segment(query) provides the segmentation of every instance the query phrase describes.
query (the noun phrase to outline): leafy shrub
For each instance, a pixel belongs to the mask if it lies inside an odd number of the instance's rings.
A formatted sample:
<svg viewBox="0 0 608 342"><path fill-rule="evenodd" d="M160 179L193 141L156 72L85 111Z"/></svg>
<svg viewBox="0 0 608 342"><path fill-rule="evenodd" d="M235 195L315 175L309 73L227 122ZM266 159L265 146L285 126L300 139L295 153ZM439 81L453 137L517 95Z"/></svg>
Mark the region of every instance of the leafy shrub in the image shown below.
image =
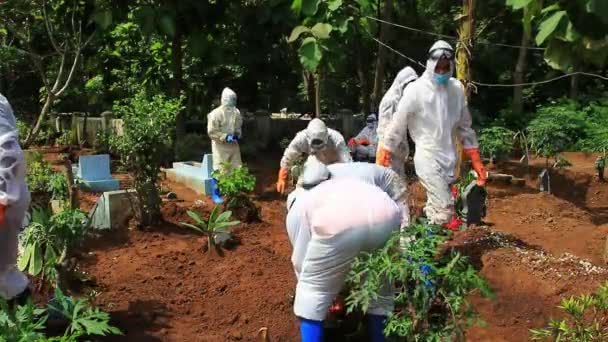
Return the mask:
<svg viewBox="0 0 608 342"><path fill-rule="evenodd" d="M58 279L57 266L61 264L65 259L69 257L70 249L77 245L84 239L86 232L84 224L87 217L85 213L79 210L67 209L58 214L51 216L46 210L34 207L32 211L32 215L31 222L22 234L20 241L21 247L21 254L19 258L18 265L20 270L25 271L34 276L42 275L43 278L57 284Z"/></svg>
<svg viewBox="0 0 608 342"><path fill-rule="evenodd" d="M53 172L49 163L43 159L42 153L36 151L29 153L27 160L27 165L26 180L28 187L31 192L43 192L47 190L49 182L50 182Z"/></svg>
<svg viewBox="0 0 608 342"><path fill-rule="evenodd" d="M468 262L466 258L455 252L440 254L439 245L449 239L444 228L422 222L413 224L402 234L396 233L382 249L369 253L364 253L354 261L347 280L351 292L347 299L348 311L360 310L365 312L377 297L380 289L386 279L396 285L395 307L396 311L388 318L385 335L398 337L407 341L450 341L456 338L463 338L464 327L478 322L476 313L465 297L477 288L484 297L493 297L492 292L485 281ZM399 249L400 237L404 237L410 241L405 253Z"/></svg>
<svg viewBox="0 0 608 342"><path fill-rule="evenodd" d="M487 128L481 130L479 139L480 151L483 156L489 158L494 161L507 158L513 149L514 139L515 133L512 131L503 127L497 126L493 127Z"/></svg>
<svg viewBox="0 0 608 342"><path fill-rule="evenodd" d="M575 143L585 135L585 119L583 114L568 107L564 108L560 107L547 107L542 109L537 117L530 122L527 128L527 136L530 143L531 150L538 155L547 159L547 165L549 158L555 158L561 153L574 146Z"/></svg>
<svg viewBox="0 0 608 342"><path fill-rule="evenodd" d="M138 199L140 225L145 227L160 221L160 206L161 200L157 190L157 184L161 161L171 150L174 133L176 115L182 108L182 99L169 99L162 95L149 96L141 91L125 105L116 106L114 111L120 114L124 121L124 135L113 141L113 145L121 156L123 164L132 176Z"/></svg>
<svg viewBox="0 0 608 342"><path fill-rule="evenodd" d="M559 307L566 314L566 318L559 320L551 320L547 328L530 330L532 340L545 340L549 338L553 341L577 342L594 341L603 341L608 340L608 283L599 287L595 294L587 295L581 295L577 297L571 297L567 299L563 299Z"/></svg>
<svg viewBox="0 0 608 342"><path fill-rule="evenodd" d="M51 174L48 181L47 190L51 195L51 200L66 200L68 196L68 182L64 174L55 172Z"/></svg>
<svg viewBox="0 0 608 342"><path fill-rule="evenodd" d="M226 196L226 200L225 207L236 212L238 218L246 222L251 222L259 219L259 210L248 196L255 190L256 181L256 177L250 173L247 167L242 165L236 168L230 167L229 163L224 163L220 169L214 172L213 176L218 179L218 186L221 194Z"/></svg>
<svg viewBox="0 0 608 342"><path fill-rule="evenodd" d="M24 144L23 143L26 139L29 133L30 127L27 123L21 120L17 119L16 124L16 126L18 130L19 140L20 144Z"/></svg>
<svg viewBox="0 0 608 342"><path fill-rule="evenodd" d="M175 151L175 159L179 161L201 161L204 154L210 150L210 145L208 137L198 134L193 133L189 133L183 137L179 137L176 142Z"/></svg>
<svg viewBox="0 0 608 342"><path fill-rule="evenodd" d="M195 222L195 224L181 223L183 226L191 228L198 232L207 236L208 240L208 251L214 251L216 247L215 243L216 235L219 233L229 234L229 227L239 224L241 221L229 221L233 212L229 211L226 211L220 214L216 205L207 220L202 219L199 214L193 211L188 211L187 213Z"/></svg>
<svg viewBox="0 0 608 342"><path fill-rule="evenodd" d="M110 316L97 308L93 308L90 303L82 299L73 299L65 296L60 289L56 289L54 302L49 304L47 308L36 308L31 301L24 305L11 308L6 301L0 299L0 342L26 341L53 342L76 342L81 337L92 335L104 336L111 335L122 335L121 331L109 324ZM59 314L68 320L69 324L62 337L46 338L44 332L50 311Z"/></svg>
<svg viewBox="0 0 608 342"><path fill-rule="evenodd" d="M73 130L69 129L68 130L64 130L57 138L55 141L55 144L62 147L71 146L75 139L75 135Z"/></svg>

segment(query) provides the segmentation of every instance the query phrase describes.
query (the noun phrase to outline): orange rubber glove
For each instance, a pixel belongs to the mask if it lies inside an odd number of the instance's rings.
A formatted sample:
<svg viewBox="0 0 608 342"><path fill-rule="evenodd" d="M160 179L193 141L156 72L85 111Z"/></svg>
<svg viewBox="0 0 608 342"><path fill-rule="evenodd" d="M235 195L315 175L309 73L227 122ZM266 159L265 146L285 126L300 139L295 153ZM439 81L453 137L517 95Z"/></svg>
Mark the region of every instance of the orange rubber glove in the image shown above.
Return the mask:
<svg viewBox="0 0 608 342"><path fill-rule="evenodd" d="M5 218L6 206L0 204L0 225L4 225L5 221Z"/></svg>
<svg viewBox="0 0 608 342"><path fill-rule="evenodd" d="M349 146L351 147L357 144L357 140L353 138L351 138L350 140L349 138L348 145Z"/></svg>
<svg viewBox="0 0 608 342"><path fill-rule="evenodd" d="M478 186L484 186L487 180L487 174L480 156L479 148L471 148L469 149L464 149L465 154L470 158L472 162L472 166L478 176L477 181Z"/></svg>
<svg viewBox="0 0 608 342"><path fill-rule="evenodd" d="M357 142L358 144L363 145L365 146L370 145L370 141L368 139L362 138L363 139L358 139Z"/></svg>
<svg viewBox="0 0 608 342"><path fill-rule="evenodd" d="M285 191L288 178L289 172L287 168L281 168L279 172L278 177L276 188L277 192L283 194Z"/></svg>
<svg viewBox="0 0 608 342"><path fill-rule="evenodd" d="M389 167L391 163L392 156L392 152L387 149L381 144L379 144L376 156L376 164L386 167Z"/></svg>

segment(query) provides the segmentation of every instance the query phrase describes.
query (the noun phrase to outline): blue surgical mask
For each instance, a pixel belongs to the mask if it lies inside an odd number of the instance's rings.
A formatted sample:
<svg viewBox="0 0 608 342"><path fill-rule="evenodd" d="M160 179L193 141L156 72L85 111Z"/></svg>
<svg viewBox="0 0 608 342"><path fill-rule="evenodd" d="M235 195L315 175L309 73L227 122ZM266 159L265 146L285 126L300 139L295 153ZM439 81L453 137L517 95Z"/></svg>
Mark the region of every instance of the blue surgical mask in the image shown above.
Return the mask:
<svg viewBox="0 0 608 342"><path fill-rule="evenodd" d="M436 74L436 72L433 76L434 79L437 84L442 85L446 84L450 77L449 73L441 74Z"/></svg>

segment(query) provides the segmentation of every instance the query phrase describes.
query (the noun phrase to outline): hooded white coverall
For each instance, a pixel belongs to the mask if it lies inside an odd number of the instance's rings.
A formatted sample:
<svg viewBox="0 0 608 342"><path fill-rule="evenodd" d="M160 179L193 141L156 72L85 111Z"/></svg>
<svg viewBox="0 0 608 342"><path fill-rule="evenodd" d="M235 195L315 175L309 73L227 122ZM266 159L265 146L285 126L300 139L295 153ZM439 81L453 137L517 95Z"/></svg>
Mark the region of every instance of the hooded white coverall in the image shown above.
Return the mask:
<svg viewBox="0 0 608 342"><path fill-rule="evenodd" d="M326 165L338 162L351 162L352 158L344 138L341 133L328 127L319 119L313 119L309 124L307 128L297 133L286 149L280 162L281 168L289 168L303 154L313 156L318 160ZM317 138L323 141L325 145L320 149L316 149L311 145L312 140Z"/></svg>
<svg viewBox="0 0 608 342"><path fill-rule="evenodd" d="M237 96L235 92L228 88L224 88L221 97L221 105L208 114L207 118L208 122L207 132L212 142L213 169L218 170L223 162L229 162L234 169L242 164L240 150L238 142L228 142L229 136L235 136L239 140L242 136L242 118L240 112L236 107Z"/></svg>
<svg viewBox="0 0 608 342"><path fill-rule="evenodd" d="M403 95L403 91L407 84L417 79L418 77L415 71L410 67L405 67L399 72L391 86L380 101L378 124L377 132L380 142L383 140L397 110L398 104ZM405 177L404 165L407 160L409 153L409 148L407 138L399 143L393 152L393 157L391 161L391 169L398 173L401 177Z"/></svg>
<svg viewBox="0 0 608 342"><path fill-rule="evenodd" d="M377 123L376 117L373 114L368 116L367 121L366 128L365 126L353 140L357 141L361 139L365 139L369 141L369 145L356 144L352 147L357 158L361 160L371 158L375 159L378 144Z"/></svg>
<svg viewBox="0 0 608 342"><path fill-rule="evenodd" d="M391 152L400 151L400 144L406 140L408 127L411 136L416 145L416 149L414 157L415 170L427 192L427 202L424 210L431 223L444 224L450 221L454 213L454 200L450 191L450 184L455 181L455 169L457 158L452 132L456 129L460 134L464 149L469 149L478 147L476 135L471 126L472 121L461 82L454 78L450 78L446 84L441 85L434 81L436 61L428 59L425 73L417 80L407 85L400 101L394 118L381 141L382 145ZM450 76L454 68L452 61L450 68ZM441 42L451 48L447 43L439 41L436 45Z"/></svg>
<svg viewBox="0 0 608 342"><path fill-rule="evenodd" d="M4 222L0 224L0 297L9 300L21 294L28 287L28 278L17 269L18 243L18 235L24 221L25 215L30 203L30 195L25 181L26 167L24 155L19 144L16 122L12 109L6 98L0 94L0 204L6 207Z"/></svg>
<svg viewBox="0 0 608 342"><path fill-rule="evenodd" d="M286 220L288 235L293 248L292 261L297 279L294 312L298 317L310 320L321 321L325 319L329 306L340 291L350 268L351 262L362 252L369 252L383 247L391 236L392 232L398 229L401 218L401 209L387 194L377 187L354 178L329 179L308 191L298 188L287 197L288 214ZM392 286L388 280L382 289L376 302L369 307L368 314L385 316L392 312L394 303Z"/></svg>
<svg viewBox="0 0 608 342"><path fill-rule="evenodd" d="M283 192L287 179L292 166L303 154L308 156L308 160L315 159L326 165L338 162L352 162L352 158L348 147L342 134L337 131L327 127L323 121L319 119L314 119L308 124L307 128L297 133L286 149L280 162L280 168L277 185L277 191ZM301 176L298 181L298 185L301 185Z"/></svg>

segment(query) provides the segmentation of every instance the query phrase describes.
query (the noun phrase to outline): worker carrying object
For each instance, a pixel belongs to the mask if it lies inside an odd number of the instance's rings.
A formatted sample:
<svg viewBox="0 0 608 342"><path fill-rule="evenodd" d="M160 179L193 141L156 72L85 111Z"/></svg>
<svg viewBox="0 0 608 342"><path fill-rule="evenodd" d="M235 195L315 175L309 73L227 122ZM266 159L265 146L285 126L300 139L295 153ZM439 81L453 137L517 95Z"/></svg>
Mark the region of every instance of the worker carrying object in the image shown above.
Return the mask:
<svg viewBox="0 0 608 342"><path fill-rule="evenodd" d="M358 179L349 177L343 178L329 179L310 189L297 188L288 196L287 205L288 211L286 222L289 239L293 247L292 262L297 279L294 312L300 321L300 329L303 342L319 342L323 340L322 322L326 317L329 307L342 288L353 261L361 252L370 252L384 247L393 232L398 229L402 215L400 206L381 189ZM380 291L376 300L371 303L367 312L373 341L384 341L383 333L386 316L392 312L394 307L394 293L392 285L387 279Z"/></svg>
<svg viewBox="0 0 608 342"><path fill-rule="evenodd" d="M224 88L221 97L221 105L208 114L207 118L208 122L207 131L212 143L213 166L213 170L216 171L220 169L222 163L227 162L234 168L242 165L239 142L242 137L242 118L240 112L236 107L237 101L237 94L229 88ZM214 177L213 182L213 191L212 198L215 203L222 203L223 199L220 197L219 190L217 186L217 181Z"/></svg>
<svg viewBox="0 0 608 342"><path fill-rule="evenodd" d="M286 188L290 169L294 164L303 154L308 155L308 159L316 159L326 165L338 162L352 162L352 158L343 136L337 131L327 127L323 121L319 119L314 119L308 124L307 128L297 133L286 149L280 162L280 169L277 182L277 192L284 193Z"/></svg>
<svg viewBox="0 0 608 342"><path fill-rule="evenodd" d="M384 95L380 103L379 112L379 118L377 132L379 141L382 141L397 110L398 105L403 95L404 90L407 85L418 78L416 72L410 67L405 67L399 72L388 91ZM403 139L393 151L391 161L390 168L392 169L405 179L405 170L404 165L409 157L409 148L407 139Z"/></svg>
<svg viewBox="0 0 608 342"><path fill-rule="evenodd" d="M18 243L18 238L31 198L25 181L26 165L24 154L19 144L18 131L16 127L16 121L11 107L6 98L0 94L0 297L6 300L19 302L21 305L29 293L27 277L17 269Z"/></svg>
<svg viewBox="0 0 608 342"><path fill-rule="evenodd" d="M354 155L354 160L359 161L368 161L370 160L375 161L377 147L378 143L377 126L377 118L375 114L370 114L366 119L366 126L360 131L358 135L348 141L348 145Z"/></svg>
<svg viewBox="0 0 608 342"><path fill-rule="evenodd" d="M408 130L416 146L414 158L415 170L427 192L427 201L424 211L431 224L447 224L454 216L454 200L450 192L450 186L455 180L455 170L457 158L452 134L455 129L459 132L465 152L471 160L478 177L478 185L484 186L487 176L480 157L476 135L471 126L472 122L462 83L451 76L454 68L454 50L447 42L439 40L430 48L425 72L420 78L406 86L394 118L381 140L376 162L385 166L391 165L392 160L401 143L406 140Z"/></svg>

